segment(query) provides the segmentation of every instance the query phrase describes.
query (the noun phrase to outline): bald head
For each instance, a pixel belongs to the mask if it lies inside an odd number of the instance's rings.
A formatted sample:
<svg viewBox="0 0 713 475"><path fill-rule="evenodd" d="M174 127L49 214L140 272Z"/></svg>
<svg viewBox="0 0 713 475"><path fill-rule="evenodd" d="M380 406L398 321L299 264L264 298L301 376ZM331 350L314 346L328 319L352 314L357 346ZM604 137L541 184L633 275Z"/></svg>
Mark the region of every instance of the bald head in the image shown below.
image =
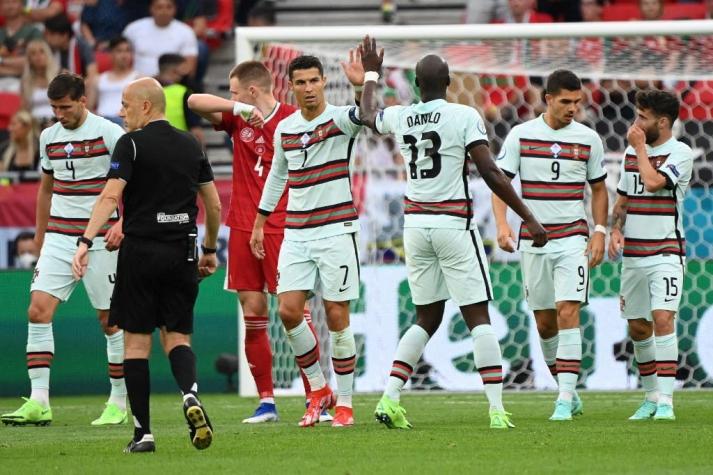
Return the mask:
<svg viewBox="0 0 713 475"><path fill-rule="evenodd" d="M162 86L156 79L147 77L145 78L141 78L131 82L126 88L126 92L129 97L136 100L149 102L156 112L165 113L166 104L165 95Z"/></svg>
<svg viewBox="0 0 713 475"><path fill-rule="evenodd" d="M151 121L165 119L166 101L163 88L158 81L152 78L141 78L132 82L124 89L122 99L122 108L119 115L124 119L127 130L134 130L142 128Z"/></svg>
<svg viewBox="0 0 713 475"><path fill-rule="evenodd" d="M431 99L436 98L432 96L444 97L447 88L450 82L448 63L442 57L433 54L425 55L417 64L415 69L416 75L416 83L421 92L422 96L427 96Z"/></svg>

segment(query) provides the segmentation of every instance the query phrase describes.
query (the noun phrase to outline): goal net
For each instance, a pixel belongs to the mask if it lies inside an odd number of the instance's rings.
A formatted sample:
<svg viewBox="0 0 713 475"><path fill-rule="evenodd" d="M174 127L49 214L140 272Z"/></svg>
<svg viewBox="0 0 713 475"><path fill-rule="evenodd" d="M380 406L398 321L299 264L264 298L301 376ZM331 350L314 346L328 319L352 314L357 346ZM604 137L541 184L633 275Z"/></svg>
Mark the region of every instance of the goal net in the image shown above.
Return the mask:
<svg viewBox="0 0 713 475"><path fill-rule="evenodd" d="M620 163L626 144L626 130L635 118L634 93L641 88L663 88L677 93L682 101L680 119L675 126L675 135L695 150L694 174L684 207L688 260L683 299L677 321L680 346L679 384L685 387L710 387L713 373L713 346L700 343L713 341L713 197L710 186L713 181L713 36L710 21L533 25L479 25L276 28L238 28L237 33L237 61L259 58L273 71L278 100L293 102L288 86L287 65L300 53L320 56L325 68L328 101L337 105L352 104L354 94L339 65L367 32L385 48L384 74L379 86L382 105L408 104L419 100L412 69L423 54L436 53L448 60L452 78L448 100L476 107L486 120L494 156L511 127L543 112L542 87L544 77L557 68L573 69L584 81L585 100L577 119L596 130L604 141L610 203L614 203ZM399 337L416 320L405 272L402 232L405 171L393 139L365 131L359 140L352 168L352 185L361 221L362 296L352 304L352 326L356 335L359 359L355 385L357 391L379 391L384 387ZM495 297L490 306L491 319L500 338L508 388L524 389L556 387L542 358L533 317L524 300L517 254L506 254L497 249L489 190L473 167L469 181L477 220L490 262ZM580 386L595 389L637 388L637 371L624 320L619 315L620 263L606 260L591 273L591 303L581 311L584 348ZM429 344L408 385L413 390L477 390L483 388L473 362L471 338L456 306L448 302L443 324ZM275 353L274 370L277 388L298 394L303 388L279 319L273 313L271 331ZM322 342L323 361L328 368L329 340L322 307L315 302L313 312ZM251 379L244 364L240 379ZM516 216L511 216L513 227L520 224Z"/></svg>

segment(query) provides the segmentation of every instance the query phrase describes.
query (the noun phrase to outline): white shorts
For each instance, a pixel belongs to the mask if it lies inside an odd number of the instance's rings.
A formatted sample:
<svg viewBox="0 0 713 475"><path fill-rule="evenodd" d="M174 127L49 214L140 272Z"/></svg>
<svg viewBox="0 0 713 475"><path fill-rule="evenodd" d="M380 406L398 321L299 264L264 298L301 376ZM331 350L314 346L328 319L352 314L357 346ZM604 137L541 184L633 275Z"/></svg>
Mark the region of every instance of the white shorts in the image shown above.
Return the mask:
<svg viewBox="0 0 713 475"><path fill-rule="evenodd" d="M489 274L489 269L479 232L470 230L423 228L404 228L404 242L408 280L414 305L425 305L450 298L459 306L467 305L492 300L492 287Z"/></svg>
<svg viewBox="0 0 713 475"><path fill-rule="evenodd" d="M569 301L588 303L589 277L588 258L584 253L586 249L576 249L568 251L551 253L536 253L522 252L521 263L526 302L531 310L539 310L556 309L556 302Z"/></svg>
<svg viewBox="0 0 713 475"><path fill-rule="evenodd" d="M652 310L665 310L677 312L679 308L684 282L684 266L680 263L660 263L654 266L646 267L628 267L622 264L620 300L621 317L628 319L645 319L652 322Z"/></svg>
<svg viewBox="0 0 713 475"><path fill-rule="evenodd" d="M78 283L72 275L72 261L75 251L68 248L53 240L51 235L47 235L37 263L31 285L31 292L40 291L50 294L63 302L69 299ZM90 301L93 307L98 310L109 310L114 286L118 253L106 251L105 249L89 250L89 261L86 275L82 279Z"/></svg>
<svg viewBox="0 0 713 475"><path fill-rule="evenodd" d="M278 262L277 287L277 293L300 290L309 292L320 291L323 299L336 302L346 301L358 299L360 295L360 272L356 233L348 233L321 239L306 241L292 241L284 240L280 249Z"/></svg>

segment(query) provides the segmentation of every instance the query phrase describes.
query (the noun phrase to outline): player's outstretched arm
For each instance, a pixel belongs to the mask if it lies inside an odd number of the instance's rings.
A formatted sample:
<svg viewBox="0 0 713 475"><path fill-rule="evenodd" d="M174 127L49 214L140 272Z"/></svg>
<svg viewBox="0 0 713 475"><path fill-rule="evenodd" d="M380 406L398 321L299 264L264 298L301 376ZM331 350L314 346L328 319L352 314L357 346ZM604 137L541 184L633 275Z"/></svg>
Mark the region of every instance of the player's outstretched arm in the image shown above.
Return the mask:
<svg viewBox="0 0 713 475"><path fill-rule="evenodd" d="M516 193L507 177L498 167L492 159L489 148L485 144L481 143L471 147L468 152L479 172L488 186L498 198L511 208L521 217L528 228L533 238L533 245L536 247L543 247L547 242L547 236L545 231L541 224L537 221L532 213Z"/></svg>
<svg viewBox="0 0 713 475"><path fill-rule="evenodd" d="M612 216L612 225L608 253L610 260L617 260L619 257L624 245L624 238L623 229L626 219L628 200L628 196L619 195L614 205Z"/></svg>
<svg viewBox="0 0 713 475"><path fill-rule="evenodd" d="M359 110L360 114L360 121L365 125L377 132L375 122L378 111L377 106L376 91L377 83L383 60L384 53L383 48L377 52L375 39L371 38L367 34L358 49L358 53L361 57L361 62L364 69L364 83Z"/></svg>
<svg viewBox="0 0 713 475"><path fill-rule="evenodd" d="M187 102L190 109L214 125L219 125L222 121L222 113L224 112L242 116L250 125L260 127L263 125L264 119L260 111L257 107L247 104L230 100L209 94L193 94L188 97Z"/></svg>

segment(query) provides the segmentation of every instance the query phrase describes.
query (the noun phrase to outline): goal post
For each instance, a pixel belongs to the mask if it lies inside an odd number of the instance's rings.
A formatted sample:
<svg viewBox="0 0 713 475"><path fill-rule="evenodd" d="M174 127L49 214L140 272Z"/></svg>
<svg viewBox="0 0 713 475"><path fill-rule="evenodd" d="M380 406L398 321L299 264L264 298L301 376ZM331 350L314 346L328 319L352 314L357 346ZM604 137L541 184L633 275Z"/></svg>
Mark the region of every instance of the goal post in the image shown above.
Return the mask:
<svg viewBox="0 0 713 475"><path fill-rule="evenodd" d="M620 163L626 143L626 130L635 118L633 95L638 88L656 87L671 90L681 97L681 115L674 128L676 136L690 145L695 153L694 173L683 209L688 253L687 275L677 324L680 346L679 384L686 387L712 387L713 349L702 343L713 340L713 175L713 20L573 23L506 25L433 25L399 26L385 25L236 28L236 62L254 59L264 61L273 72L276 98L284 102L293 102L287 82L287 65L298 54L314 54L322 60L328 80L326 94L329 102L340 106L353 102L353 91L339 64L367 33L385 48L384 73L379 85L382 105L405 104L418 100L418 91L413 82L415 63L428 52L438 54L448 61L452 77L447 99L476 107L485 118L494 154L512 126L538 116L544 109L541 98L543 78L557 68L571 69L583 79L584 102L577 119L598 131L604 143L611 205L614 201ZM407 283L403 257L402 220L405 185L402 162L392 140L365 131L357 142L352 167L352 188L360 215L360 252L363 265L361 298L352 304L352 327L356 335L359 357L355 383L357 391L380 391L384 386L399 337L416 318ZM556 385L543 362L532 315L524 301L518 258L498 251L488 189L473 168L469 182L476 218L489 257L494 287L494 301L490 304L491 317L503 351L506 387L514 389L552 388ZM591 304L582 311L584 350L580 386L595 389L635 389L637 371L624 321L619 316L619 263L607 261L591 272ZM442 328L434 335L407 388L425 390L478 390L483 388L474 366L470 337L456 306L448 302ZM275 351L274 374L279 393L301 393L299 377L272 299L270 334ZM316 304L312 310L322 343L329 345L322 307ZM242 364L239 378L251 378L246 364ZM327 348L323 346L323 360L328 367Z"/></svg>

